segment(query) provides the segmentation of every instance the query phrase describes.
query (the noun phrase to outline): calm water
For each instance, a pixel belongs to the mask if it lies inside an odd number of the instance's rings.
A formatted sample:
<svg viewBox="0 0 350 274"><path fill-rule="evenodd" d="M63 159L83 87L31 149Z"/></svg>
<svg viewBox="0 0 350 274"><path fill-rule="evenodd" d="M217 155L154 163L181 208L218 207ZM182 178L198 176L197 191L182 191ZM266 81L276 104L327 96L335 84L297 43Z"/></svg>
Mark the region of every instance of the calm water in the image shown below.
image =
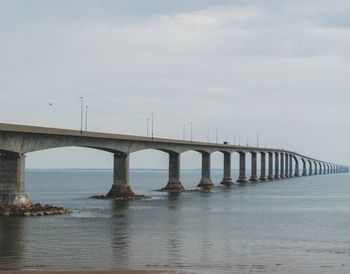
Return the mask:
<svg viewBox="0 0 350 274"><path fill-rule="evenodd" d="M107 193L112 183L112 171L93 171L27 171L27 192L34 201L69 207L74 210L74 214L63 216L20 218L0 218L0 269L33 268L153 268L171 268L210 273L350 273L350 178L348 174L316 176L253 184L229 188L217 187L208 193L183 193L179 195L170 195L151 191L166 185L167 171L133 171L131 175L132 187L136 193L152 195L153 200L143 201L117 202L88 199L90 195ZM185 187L191 188L199 182L200 171L184 171L181 178ZM221 178L221 172L213 172L213 179L218 183Z"/></svg>

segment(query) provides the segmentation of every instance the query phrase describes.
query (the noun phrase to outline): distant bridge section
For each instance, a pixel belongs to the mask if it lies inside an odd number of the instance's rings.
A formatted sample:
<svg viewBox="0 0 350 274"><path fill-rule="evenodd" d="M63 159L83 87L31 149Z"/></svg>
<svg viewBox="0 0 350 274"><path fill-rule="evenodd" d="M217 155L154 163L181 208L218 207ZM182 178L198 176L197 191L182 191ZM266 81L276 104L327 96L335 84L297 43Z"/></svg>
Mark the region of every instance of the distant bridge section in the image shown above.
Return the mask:
<svg viewBox="0 0 350 274"><path fill-rule="evenodd" d="M25 157L27 153L54 148L67 147L80 147L91 148L106 151L114 154L114 176L111 190L107 194L107 198L130 197L134 195L129 183L129 155L134 152L149 149L159 150L169 154L169 181L163 190L172 191L184 191L180 178L180 154L187 151L198 151L202 156L202 176L198 186L208 188L213 186L210 170L211 162L211 154L218 151L224 155L222 184L228 186L234 183L231 176L231 159L232 153L239 153L239 177L237 183L242 184L253 182L312 175L348 172L350 167L316 159L294 152L280 149L200 142L117 134L81 131L63 129L7 124L0 123L0 204L15 205L23 205L31 203L25 192ZM249 152L251 156L251 176L247 179L246 172L246 156ZM260 153L260 175L257 171L257 157Z"/></svg>

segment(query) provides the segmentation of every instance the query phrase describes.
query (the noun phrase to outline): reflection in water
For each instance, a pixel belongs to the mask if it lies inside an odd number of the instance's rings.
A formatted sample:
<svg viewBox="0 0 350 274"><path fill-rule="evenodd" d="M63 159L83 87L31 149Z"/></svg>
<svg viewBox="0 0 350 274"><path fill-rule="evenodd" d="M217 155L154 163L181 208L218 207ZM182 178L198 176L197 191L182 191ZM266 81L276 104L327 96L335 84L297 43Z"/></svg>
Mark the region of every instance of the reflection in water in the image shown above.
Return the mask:
<svg viewBox="0 0 350 274"><path fill-rule="evenodd" d="M21 218L6 218L8 217L2 218L0 216L0 266L4 266L8 269L16 269L20 267L22 263L24 244L23 236L24 231L23 228L25 219Z"/></svg>
<svg viewBox="0 0 350 274"><path fill-rule="evenodd" d="M129 226L128 214L129 204L132 201L122 200L113 201L112 208L112 212L113 218L110 229L112 245L113 261L117 262L122 266L127 266L129 259L129 246L130 242L128 225Z"/></svg>
<svg viewBox="0 0 350 274"><path fill-rule="evenodd" d="M166 250L168 255L169 265L174 265L174 263L181 264L182 260L182 251L181 253L182 239L179 231L183 228L183 224L179 218L180 213L181 209L181 193L168 193L167 197L168 199L168 208L172 210L166 216L165 222L167 223L167 229L165 233L166 243Z"/></svg>

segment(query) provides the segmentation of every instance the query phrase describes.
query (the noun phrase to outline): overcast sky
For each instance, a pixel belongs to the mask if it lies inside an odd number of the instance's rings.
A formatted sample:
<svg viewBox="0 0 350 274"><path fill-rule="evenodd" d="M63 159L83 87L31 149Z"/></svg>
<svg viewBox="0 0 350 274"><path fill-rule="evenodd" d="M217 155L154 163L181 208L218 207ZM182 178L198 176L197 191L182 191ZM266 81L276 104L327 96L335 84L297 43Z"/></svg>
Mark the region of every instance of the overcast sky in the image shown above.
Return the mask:
<svg viewBox="0 0 350 274"><path fill-rule="evenodd" d="M84 96L89 108L89 130L145 135L147 118L151 112L155 112L155 135L161 137L182 138L183 124L187 129L186 134L189 138L189 122L193 122L195 140L206 140L209 129L211 141L215 141L214 131L218 128L220 142L227 138L232 142L235 133L236 142L256 144L256 136L259 131L260 143L287 148L319 159L349 164L350 156L349 99L350 63L349 59L350 39L350 1L294 0L243 1L207 0L134 0L92 1L86 0L32 1L0 0L0 104L0 122L80 129L80 96ZM58 149L28 154L28 167L112 167L111 157L108 153L83 149ZM167 167L166 154L146 151L132 155L132 167ZM195 151L184 155L183 167L200 167L200 158ZM213 167L221 167L221 155L215 155Z"/></svg>

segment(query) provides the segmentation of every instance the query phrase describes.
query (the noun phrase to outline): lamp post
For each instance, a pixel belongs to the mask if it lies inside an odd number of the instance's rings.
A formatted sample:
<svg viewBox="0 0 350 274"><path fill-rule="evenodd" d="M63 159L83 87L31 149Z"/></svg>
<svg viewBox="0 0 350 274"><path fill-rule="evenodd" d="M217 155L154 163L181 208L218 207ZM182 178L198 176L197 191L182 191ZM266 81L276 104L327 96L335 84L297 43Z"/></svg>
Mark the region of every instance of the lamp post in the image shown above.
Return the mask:
<svg viewBox="0 0 350 274"><path fill-rule="evenodd" d="M83 97L80 97L81 103L81 125L80 130L82 135L83 129Z"/></svg>
<svg viewBox="0 0 350 274"><path fill-rule="evenodd" d="M193 140L193 122L190 122L190 126L191 138L191 143Z"/></svg>
<svg viewBox="0 0 350 274"><path fill-rule="evenodd" d="M149 117L147 117L147 137L149 137Z"/></svg>
<svg viewBox="0 0 350 274"><path fill-rule="evenodd" d="M88 129L88 110L89 106L87 105L86 104L85 111L85 131L89 130Z"/></svg>
<svg viewBox="0 0 350 274"><path fill-rule="evenodd" d="M216 128L216 144L218 144L218 128Z"/></svg>
<svg viewBox="0 0 350 274"><path fill-rule="evenodd" d="M185 133L186 125L183 125L183 139L185 142Z"/></svg>
<svg viewBox="0 0 350 274"><path fill-rule="evenodd" d="M209 144L210 136L210 130L208 128L207 135L207 141Z"/></svg>
<svg viewBox="0 0 350 274"><path fill-rule="evenodd" d="M151 117L151 136L153 140L154 137L154 113L152 113L154 112L150 113Z"/></svg>

